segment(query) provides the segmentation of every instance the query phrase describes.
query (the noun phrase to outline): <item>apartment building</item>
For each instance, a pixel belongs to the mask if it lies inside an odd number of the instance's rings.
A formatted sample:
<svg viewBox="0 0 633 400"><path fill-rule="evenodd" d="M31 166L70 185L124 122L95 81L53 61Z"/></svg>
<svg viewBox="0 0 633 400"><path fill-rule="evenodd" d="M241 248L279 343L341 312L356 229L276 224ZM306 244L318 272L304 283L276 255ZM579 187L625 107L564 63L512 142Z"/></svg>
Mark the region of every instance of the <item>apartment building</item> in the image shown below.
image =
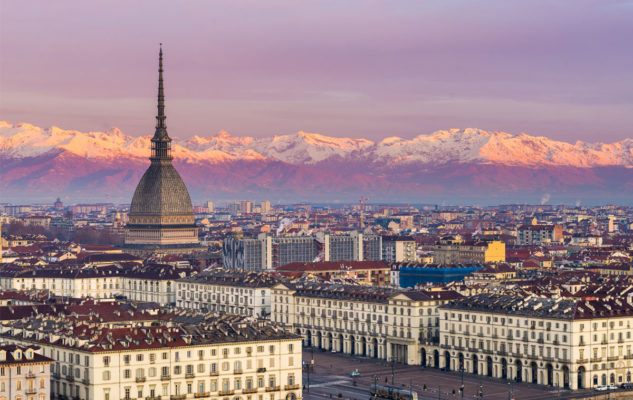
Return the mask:
<svg viewBox="0 0 633 400"><path fill-rule="evenodd" d="M439 358L438 365L456 371L463 370L467 372L511 380L522 381L573 389L587 388L610 384L615 385L631 381L633 362L631 327L633 320L633 306L631 299L607 298L596 300L580 300L556 298L521 297L514 295L501 295L481 294L473 297L442 306L440 310L440 351L433 356Z"/></svg>
<svg viewBox="0 0 633 400"><path fill-rule="evenodd" d="M176 303L178 307L195 310L232 313L257 317L266 317L270 315L271 309L271 289L280 281L270 273L263 271L242 271L217 269L179 280L176 284Z"/></svg>
<svg viewBox="0 0 633 400"><path fill-rule="evenodd" d="M517 228L517 245L538 245L546 243L558 242L562 242L563 238L563 231L561 225L544 225L534 224L530 225L522 225Z"/></svg>
<svg viewBox="0 0 633 400"><path fill-rule="evenodd" d="M409 364L427 364L428 354L439 347L439 306L461 296L455 292L401 291L385 287L372 287L349 285L310 283L306 282L293 285L281 282L272 288L272 309L271 320L288 326L304 338L304 345L347 354L371 357Z"/></svg>
<svg viewBox="0 0 633 400"><path fill-rule="evenodd" d="M36 346L19 346L8 344L0 345L0 399L29 400L46 400L50 399L50 367L53 362L53 360L38 353L40 348Z"/></svg>
<svg viewBox="0 0 633 400"><path fill-rule="evenodd" d="M478 263L476 264L503 262L505 261L505 243L500 241L465 241L459 236L451 236L442 238L434 247L433 260L434 264L453 265Z"/></svg>
<svg viewBox="0 0 633 400"><path fill-rule="evenodd" d="M0 273L0 284L4 289L23 290L48 290L55 296L78 298L90 297L99 299L112 298L116 296L124 296L131 300L156 302L162 305L176 304L175 282L179 279L191 275L195 271L191 268L174 267L166 264L150 264L112 265L62 268L42 268L11 270L5 270Z"/></svg>
<svg viewBox="0 0 633 400"><path fill-rule="evenodd" d="M153 325L144 327L131 326L108 328L93 324L84 324L68 319L37 317L24 322L16 322L0 328L0 338L3 342L21 345L39 345L43 354L55 360L51 368L52 396L58 399L103 400L126 399L178 399L236 397L246 400L293 400L301 398L301 339L276 325L243 317L209 317L192 324Z"/></svg>
<svg viewBox="0 0 633 400"><path fill-rule="evenodd" d="M387 236L382 238L382 260L388 263L399 262L415 262L417 257L416 250L416 244L412 237L406 236Z"/></svg>

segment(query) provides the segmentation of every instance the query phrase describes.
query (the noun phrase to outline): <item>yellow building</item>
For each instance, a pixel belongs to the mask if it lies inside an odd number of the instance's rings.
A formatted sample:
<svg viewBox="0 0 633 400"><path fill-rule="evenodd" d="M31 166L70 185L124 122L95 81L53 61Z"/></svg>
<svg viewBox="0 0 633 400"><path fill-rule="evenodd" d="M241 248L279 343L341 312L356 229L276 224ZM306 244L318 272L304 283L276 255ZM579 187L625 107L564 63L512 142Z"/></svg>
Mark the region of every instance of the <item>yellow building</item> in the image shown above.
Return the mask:
<svg viewBox="0 0 633 400"><path fill-rule="evenodd" d="M446 265L455 264L480 263L490 263L505 262L505 243L500 241L465 241L459 236L449 236L441 239L434 247L433 263Z"/></svg>

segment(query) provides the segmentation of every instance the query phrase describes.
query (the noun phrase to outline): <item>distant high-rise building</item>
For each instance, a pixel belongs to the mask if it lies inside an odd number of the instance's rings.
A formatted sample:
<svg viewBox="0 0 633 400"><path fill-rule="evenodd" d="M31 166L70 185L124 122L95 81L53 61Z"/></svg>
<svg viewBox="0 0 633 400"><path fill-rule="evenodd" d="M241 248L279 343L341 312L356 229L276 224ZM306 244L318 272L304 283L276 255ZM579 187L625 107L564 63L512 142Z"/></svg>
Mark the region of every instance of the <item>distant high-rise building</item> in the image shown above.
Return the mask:
<svg viewBox="0 0 633 400"><path fill-rule="evenodd" d="M408 236L388 236L382 238L382 260L389 262L416 262L416 244L412 237Z"/></svg>
<svg viewBox="0 0 633 400"><path fill-rule="evenodd" d="M382 260L382 239L380 235L365 234L358 232L353 232L348 235L336 235L326 234L323 236L324 252L324 261L349 261Z"/></svg>
<svg viewBox="0 0 633 400"><path fill-rule="evenodd" d="M235 216L240 215L241 213L241 209L239 201L238 203L232 203L228 205L228 211L230 215Z"/></svg>
<svg viewBox="0 0 633 400"><path fill-rule="evenodd" d="M206 206L209 212L214 212L214 202L212 201L207 201L206 204Z"/></svg>
<svg viewBox="0 0 633 400"><path fill-rule="evenodd" d="M151 164L141 179L136 189L130 206L129 221L126 226L125 247L131 253L139 254L155 252L166 253L181 253L195 251L201 249L198 239L198 230L195 224L192 202L188 191L182 179L172 164L171 145L171 139L167 132L164 99L162 57L162 47L159 54L158 110L156 130L151 142Z"/></svg>
<svg viewBox="0 0 633 400"><path fill-rule="evenodd" d="M241 201L239 202L240 208L240 212L243 214L247 214L252 213L253 203L252 201Z"/></svg>

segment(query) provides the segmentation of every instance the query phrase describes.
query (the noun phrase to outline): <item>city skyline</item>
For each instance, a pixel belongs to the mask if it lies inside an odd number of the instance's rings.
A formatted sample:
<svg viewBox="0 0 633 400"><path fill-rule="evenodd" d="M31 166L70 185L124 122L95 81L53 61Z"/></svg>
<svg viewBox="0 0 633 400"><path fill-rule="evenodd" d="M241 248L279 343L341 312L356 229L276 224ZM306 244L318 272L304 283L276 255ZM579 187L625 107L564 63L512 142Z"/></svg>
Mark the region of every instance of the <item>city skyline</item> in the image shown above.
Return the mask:
<svg viewBox="0 0 633 400"><path fill-rule="evenodd" d="M632 35L630 1L496 2L476 5L457 1L446 2L404 3L394 8L381 3L305 3L290 5L283 3L190 3L186 6L141 1L133 7L118 1L101 8L72 1L53 4L35 2L3 3L1 52L7 55L0 63L0 114L4 120L70 129L96 131L116 127L133 136L151 134L151 95L155 82L151 67L156 44L163 41L169 58L169 127L173 137L210 136L224 129L237 136L267 136L305 131L338 137L366 137L375 141L392 135L410 138L442 129L474 127L492 131L520 132L571 142L576 140L611 142L630 137L633 80L631 69L633 58L627 38Z"/></svg>

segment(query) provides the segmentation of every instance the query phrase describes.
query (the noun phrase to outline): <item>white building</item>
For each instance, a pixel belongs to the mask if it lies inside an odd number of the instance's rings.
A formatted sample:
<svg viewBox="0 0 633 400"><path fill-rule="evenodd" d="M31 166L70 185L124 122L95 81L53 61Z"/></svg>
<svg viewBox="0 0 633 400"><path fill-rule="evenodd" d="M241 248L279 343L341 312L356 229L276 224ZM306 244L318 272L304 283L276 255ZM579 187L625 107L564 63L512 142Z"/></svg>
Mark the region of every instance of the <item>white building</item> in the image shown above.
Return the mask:
<svg viewBox="0 0 633 400"><path fill-rule="evenodd" d="M176 306L183 308L205 311L223 312L260 317L266 317L270 315L271 309L271 288L279 282L271 273L264 272L217 269L179 280L176 285Z"/></svg>
<svg viewBox="0 0 633 400"><path fill-rule="evenodd" d="M372 357L410 364L426 365L432 362L433 351L438 349L439 331L438 306L461 296L453 292L400 291L385 287L373 287L349 285L335 285L308 283L293 285L280 283L272 288L272 320L292 327L296 333L302 335L306 346L313 346L332 351L353 355Z"/></svg>
<svg viewBox="0 0 633 400"><path fill-rule="evenodd" d="M52 395L57 398L86 400L143 399L179 399L237 397L246 400L293 400L301 398L301 341L297 336L287 333L283 328L265 322L239 317L206 319L195 325L189 325L106 328L47 317L38 317L18 326L5 326L0 329L0 339L7 343L41 346L43 354L55 360L52 369Z"/></svg>
<svg viewBox="0 0 633 400"><path fill-rule="evenodd" d="M524 298L514 295L494 295L482 294L443 306L440 311L440 366L457 371L463 369L467 372L505 379L530 382L574 389L631 382L633 359L631 329L633 321L633 306L631 299L605 298L598 300L572 300L530 297Z"/></svg>

